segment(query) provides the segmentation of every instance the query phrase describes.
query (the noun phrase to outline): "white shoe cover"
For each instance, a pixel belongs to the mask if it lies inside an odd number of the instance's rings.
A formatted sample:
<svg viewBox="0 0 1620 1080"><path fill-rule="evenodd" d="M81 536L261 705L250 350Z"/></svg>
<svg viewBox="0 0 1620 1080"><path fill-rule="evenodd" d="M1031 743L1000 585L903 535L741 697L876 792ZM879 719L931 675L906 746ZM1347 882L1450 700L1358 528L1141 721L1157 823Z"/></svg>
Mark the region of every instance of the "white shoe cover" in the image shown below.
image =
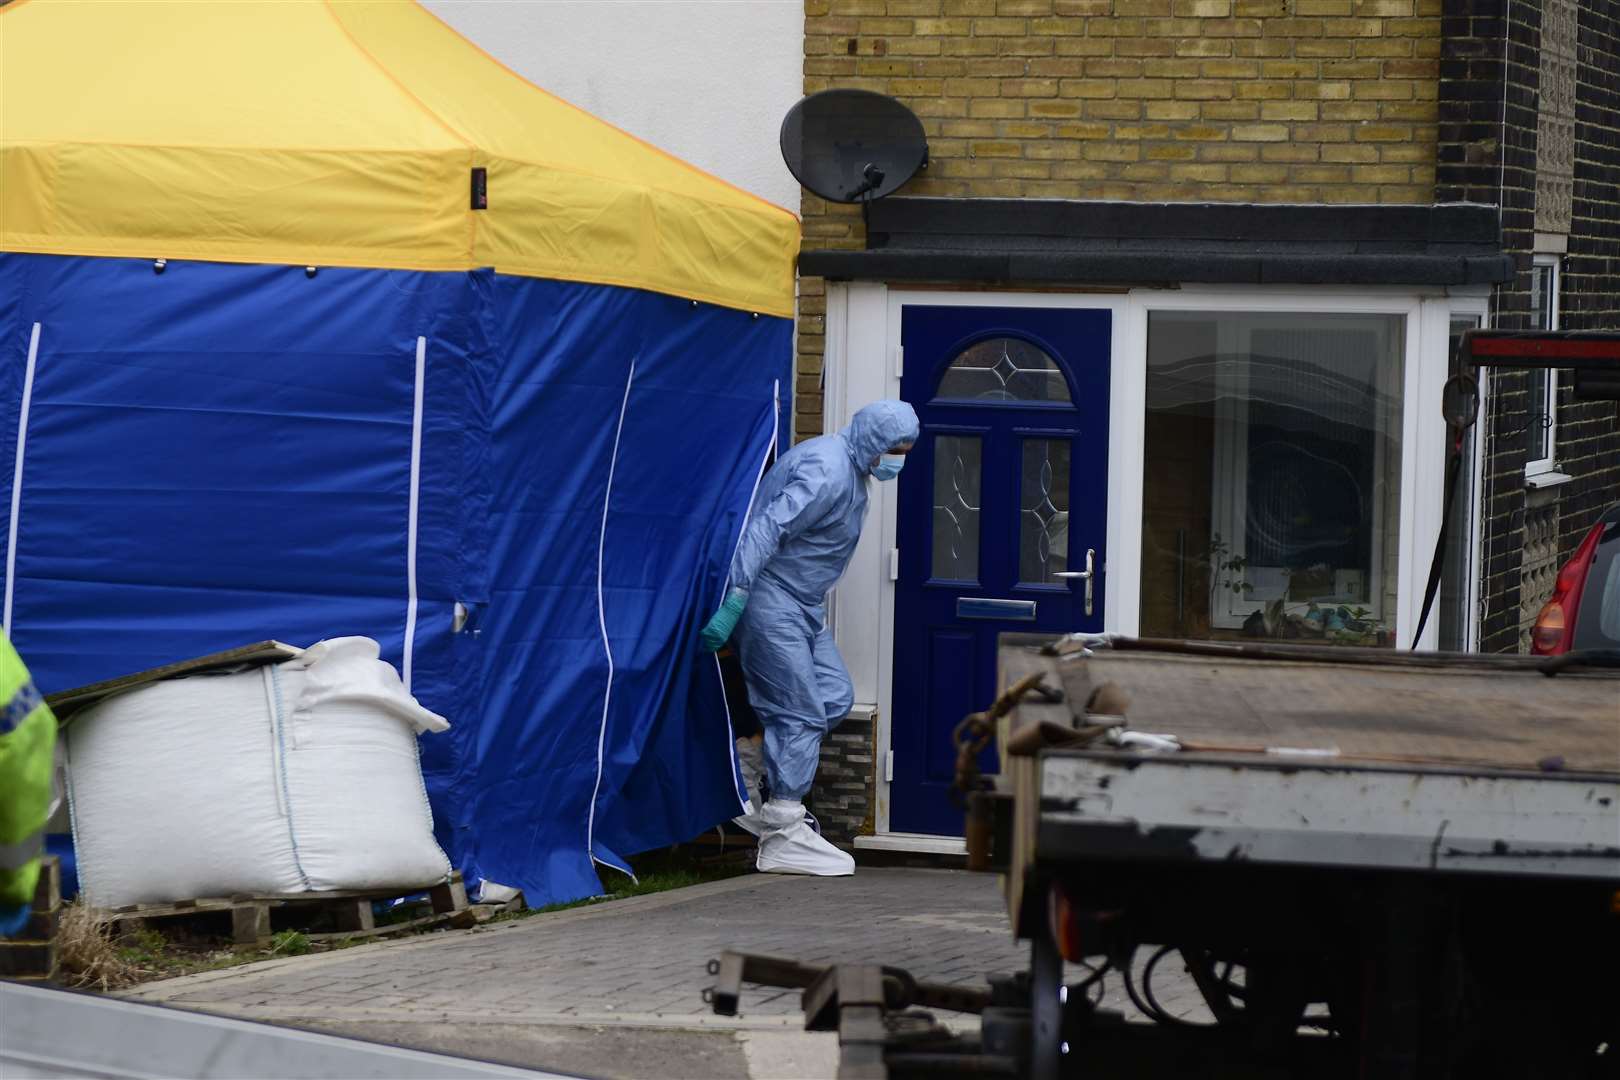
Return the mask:
<svg viewBox="0 0 1620 1080"><path fill-rule="evenodd" d="M749 738L736 739L736 751L741 772L748 798L745 814L733 818L732 823L758 838L764 830L759 811L762 805L761 782L764 770L761 743Z"/></svg>
<svg viewBox="0 0 1620 1080"><path fill-rule="evenodd" d="M756 866L759 871L820 876L846 876L854 873L854 860L849 854L838 849L811 830L805 820L806 811L802 802L786 799L771 799L763 808L760 815L764 828L760 838Z"/></svg>
<svg viewBox="0 0 1620 1080"><path fill-rule="evenodd" d="M732 819L732 823L757 838L762 834L763 826L759 810L764 804L762 785L764 766L761 742L746 738L736 739L736 748L740 769L748 796L745 813ZM805 820L810 829L819 836L822 830L819 822L811 812L806 809Z"/></svg>

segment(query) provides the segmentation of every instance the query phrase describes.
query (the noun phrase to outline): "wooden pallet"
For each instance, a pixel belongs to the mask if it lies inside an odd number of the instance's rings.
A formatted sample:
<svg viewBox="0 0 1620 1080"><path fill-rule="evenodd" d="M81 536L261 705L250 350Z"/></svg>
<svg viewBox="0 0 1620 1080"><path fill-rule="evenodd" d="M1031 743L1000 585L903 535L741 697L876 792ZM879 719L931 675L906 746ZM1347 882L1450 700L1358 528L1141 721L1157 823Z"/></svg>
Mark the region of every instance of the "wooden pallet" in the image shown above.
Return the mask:
<svg viewBox="0 0 1620 1080"><path fill-rule="evenodd" d="M460 872L453 872L449 880L423 889L341 890L302 893L200 898L163 904L132 904L103 913L106 921L127 934L155 924L186 924L187 928L221 937L228 924L228 935L238 948L254 948L266 943L277 929L299 929L312 940L383 936L441 925L470 926L479 921L470 908ZM416 892L426 892L432 913L415 919L377 926L372 904Z"/></svg>
<svg viewBox="0 0 1620 1080"><path fill-rule="evenodd" d="M0 938L0 979L20 981L44 982L56 978L59 960L57 937L62 909L60 864L56 856L47 856L41 860L39 878L31 908L30 920L22 931L9 938Z"/></svg>
<svg viewBox="0 0 1620 1080"><path fill-rule="evenodd" d="M679 846L696 864L707 867L736 865L752 866L757 856L757 839L738 828L722 837L711 831L694 838Z"/></svg>

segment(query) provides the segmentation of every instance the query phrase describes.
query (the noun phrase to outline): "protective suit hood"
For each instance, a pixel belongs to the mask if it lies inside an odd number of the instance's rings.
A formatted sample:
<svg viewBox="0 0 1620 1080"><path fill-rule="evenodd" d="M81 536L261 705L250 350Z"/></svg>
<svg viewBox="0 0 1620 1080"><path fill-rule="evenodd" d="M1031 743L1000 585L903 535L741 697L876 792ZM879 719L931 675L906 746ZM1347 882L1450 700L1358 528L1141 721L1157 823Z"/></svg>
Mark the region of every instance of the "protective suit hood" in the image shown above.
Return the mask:
<svg viewBox="0 0 1620 1080"><path fill-rule="evenodd" d="M882 400L863 407L854 416L849 425L837 434L846 444L856 468L863 475L870 475L874 460L880 455L902 444L915 442L919 435L920 427L915 411L908 403L896 400Z"/></svg>

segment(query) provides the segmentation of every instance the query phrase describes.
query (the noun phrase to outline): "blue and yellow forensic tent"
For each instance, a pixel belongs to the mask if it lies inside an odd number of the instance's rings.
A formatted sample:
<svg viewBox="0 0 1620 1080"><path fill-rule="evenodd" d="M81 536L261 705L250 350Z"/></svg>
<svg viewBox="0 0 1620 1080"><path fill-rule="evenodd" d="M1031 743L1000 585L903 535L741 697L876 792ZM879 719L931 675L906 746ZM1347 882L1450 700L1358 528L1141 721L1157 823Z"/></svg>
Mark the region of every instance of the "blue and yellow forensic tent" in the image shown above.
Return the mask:
<svg viewBox="0 0 1620 1080"><path fill-rule="evenodd" d="M46 693L266 638L301 643L352 633L376 637L422 702L453 720L451 733L422 740L423 762L441 838L466 872L523 887L536 901L582 897L599 889L594 866L696 834L737 812L735 767L717 666L694 646L787 408L797 220L525 83L413 2L109 2L16 0L0 8L0 462L13 466L4 547L3 623Z"/></svg>

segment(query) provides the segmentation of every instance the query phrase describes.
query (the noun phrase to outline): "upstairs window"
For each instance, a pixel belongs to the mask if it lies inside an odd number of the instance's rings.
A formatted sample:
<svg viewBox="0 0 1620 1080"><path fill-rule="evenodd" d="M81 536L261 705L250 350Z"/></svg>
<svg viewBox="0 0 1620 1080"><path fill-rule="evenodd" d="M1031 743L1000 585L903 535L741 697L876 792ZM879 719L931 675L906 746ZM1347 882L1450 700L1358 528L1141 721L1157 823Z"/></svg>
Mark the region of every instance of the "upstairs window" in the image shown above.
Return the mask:
<svg viewBox="0 0 1620 1080"><path fill-rule="evenodd" d="M1554 472L1556 468L1556 425L1558 390L1558 370L1542 369L1528 372L1526 477ZM1531 286L1531 324L1533 329L1550 331L1559 329L1560 264L1557 256L1536 256L1532 267Z"/></svg>

